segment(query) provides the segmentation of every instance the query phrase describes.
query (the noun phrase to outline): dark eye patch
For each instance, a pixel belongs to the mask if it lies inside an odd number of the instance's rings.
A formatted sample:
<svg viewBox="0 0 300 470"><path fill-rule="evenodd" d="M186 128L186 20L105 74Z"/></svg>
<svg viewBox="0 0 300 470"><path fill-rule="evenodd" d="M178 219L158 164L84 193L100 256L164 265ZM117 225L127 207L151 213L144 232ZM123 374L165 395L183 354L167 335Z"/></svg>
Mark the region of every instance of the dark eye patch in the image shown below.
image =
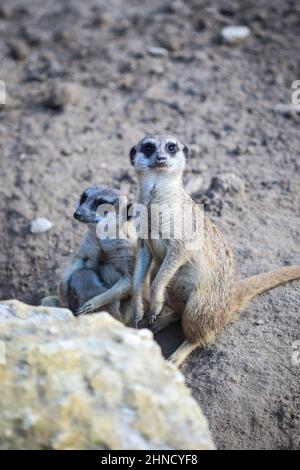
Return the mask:
<svg viewBox="0 0 300 470"><path fill-rule="evenodd" d="M155 152L156 148L155 144L151 142L144 142L142 146L142 151L146 157L149 157Z"/></svg>
<svg viewBox="0 0 300 470"><path fill-rule="evenodd" d="M176 143L172 142L168 142L166 145L166 149L170 154L174 154L178 151L178 147Z"/></svg>
<svg viewBox="0 0 300 470"><path fill-rule="evenodd" d="M93 202L92 204L92 208L93 210L97 210L97 209L100 205L105 204L108 202L101 197L96 197Z"/></svg>
<svg viewBox="0 0 300 470"><path fill-rule="evenodd" d="M87 195L85 191L84 191L80 197L79 203L80 205L84 204L85 200L86 202L87 196Z"/></svg>
<svg viewBox="0 0 300 470"><path fill-rule="evenodd" d="M190 155L189 149L186 145L185 147L184 145L183 152L185 156L186 160L188 160Z"/></svg>
<svg viewBox="0 0 300 470"><path fill-rule="evenodd" d="M131 164L134 165L134 159L137 151L135 146L133 147L132 147L129 154L130 158Z"/></svg>

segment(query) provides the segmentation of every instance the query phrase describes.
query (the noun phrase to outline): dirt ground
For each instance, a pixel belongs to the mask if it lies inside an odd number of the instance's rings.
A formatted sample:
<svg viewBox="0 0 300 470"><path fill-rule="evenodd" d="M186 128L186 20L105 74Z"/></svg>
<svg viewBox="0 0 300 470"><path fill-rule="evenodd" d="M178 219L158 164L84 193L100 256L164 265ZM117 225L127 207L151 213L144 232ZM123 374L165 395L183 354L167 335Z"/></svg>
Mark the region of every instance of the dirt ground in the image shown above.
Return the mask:
<svg viewBox="0 0 300 470"><path fill-rule="evenodd" d="M296 1L212 1L110 0L60 1L46 0L12 0L0 3L0 80L6 83L7 103L0 107L0 213L1 235L0 258L0 299L16 298L36 305L44 295L55 291L60 269L77 246L84 229L72 219L74 205L82 190L91 184L102 183L118 187L134 198L137 186L127 157L130 147L146 132L172 132L189 144L193 152L186 175L190 180L190 191L200 201L212 178L220 173L231 172L240 177L245 185L245 193L225 193L218 199L207 195L207 212L226 235L236 256L238 276L245 276L282 265L300 264L300 156L299 135L300 115L280 112L275 106L279 103L291 104L292 82L300 78L300 4ZM224 331L215 345L203 351L195 351L182 368L189 386L208 418L215 441L219 448L299 448L300 425L299 366L292 362L293 342L300 339L300 283L295 282L257 298L233 325ZM249 25L252 34L245 42L234 47L220 42L220 31L225 25ZM46 234L32 235L29 229L31 220L37 216L48 217L54 226Z"/></svg>

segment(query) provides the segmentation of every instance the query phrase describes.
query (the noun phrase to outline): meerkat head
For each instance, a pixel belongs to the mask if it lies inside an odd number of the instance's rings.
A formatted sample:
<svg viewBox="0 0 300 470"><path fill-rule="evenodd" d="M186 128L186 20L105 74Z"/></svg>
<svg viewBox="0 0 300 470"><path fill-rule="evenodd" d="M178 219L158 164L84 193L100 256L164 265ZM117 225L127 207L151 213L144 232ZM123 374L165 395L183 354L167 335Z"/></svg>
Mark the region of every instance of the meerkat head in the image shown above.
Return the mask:
<svg viewBox="0 0 300 470"><path fill-rule="evenodd" d="M189 156L188 147L184 145L175 137L167 135L147 135L140 140L130 151L130 159L132 164L138 173L142 173L147 171L152 172L158 172L170 174L181 174L185 167L186 162Z"/></svg>
<svg viewBox="0 0 300 470"><path fill-rule="evenodd" d="M122 197L122 193L115 189L111 189L105 186L96 186L87 188L82 194L79 201L75 212L74 213L74 218L81 222L91 224L97 223L102 219L97 213L98 206L105 205L105 210L109 211L111 205L111 210L115 210L119 205L120 198Z"/></svg>

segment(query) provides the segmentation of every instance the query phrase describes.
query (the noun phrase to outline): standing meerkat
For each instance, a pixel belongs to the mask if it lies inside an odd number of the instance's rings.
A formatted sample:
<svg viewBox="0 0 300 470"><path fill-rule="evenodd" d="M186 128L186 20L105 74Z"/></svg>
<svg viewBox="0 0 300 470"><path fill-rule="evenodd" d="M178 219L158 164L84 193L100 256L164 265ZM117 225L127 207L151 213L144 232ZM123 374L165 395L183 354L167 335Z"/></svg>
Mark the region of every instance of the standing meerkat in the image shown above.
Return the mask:
<svg viewBox="0 0 300 470"><path fill-rule="evenodd" d="M183 189L182 177L189 154L188 148L173 136L163 135L149 135L140 140L130 151L130 158L137 174L139 185L138 202L147 207L148 217L152 215L152 208L159 208L162 218L167 220L170 212L175 216L173 220L178 221L188 206L192 207L192 212L202 223L201 233L195 234L192 246L189 238L183 233L180 239L171 236L165 239L154 237L140 240L134 276L133 290L134 313L137 322L143 317L142 286L153 259L159 267L151 285L150 300L149 321L157 323L156 331L166 326L166 321L161 322L159 316L167 295L174 303L174 310L180 313L185 340L182 344L170 357L171 362L180 365L197 346L204 346L214 341L217 334L234 316L242 308L255 296L283 283L300 278L300 266L281 268L273 272L261 274L239 281L234 281L234 257L226 241L215 225L204 215Z"/></svg>
<svg viewBox="0 0 300 470"><path fill-rule="evenodd" d="M122 218L119 213L119 205L122 195L120 191L103 186L87 188L81 196L78 206L74 214L75 218L81 222L87 224L87 231L80 246L66 270L59 284L59 296L62 305L71 307L77 304L75 315L91 313L105 307L116 317L120 319L118 302L130 297L132 285L132 277L137 249L136 235L132 227L128 226L127 217ZM114 226L118 232L118 236L111 238L99 239L96 228L101 219ZM102 216L96 214L99 206L103 207L107 213ZM120 232L124 232L124 237L120 237Z"/></svg>

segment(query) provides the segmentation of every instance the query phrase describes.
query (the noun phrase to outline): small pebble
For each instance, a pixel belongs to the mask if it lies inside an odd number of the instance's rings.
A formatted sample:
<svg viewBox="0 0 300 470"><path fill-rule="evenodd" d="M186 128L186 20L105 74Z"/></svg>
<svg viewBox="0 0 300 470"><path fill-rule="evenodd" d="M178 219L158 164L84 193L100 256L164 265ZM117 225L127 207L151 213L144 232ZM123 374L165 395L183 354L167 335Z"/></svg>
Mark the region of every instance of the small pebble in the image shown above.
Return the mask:
<svg viewBox="0 0 300 470"><path fill-rule="evenodd" d="M28 55L29 51L29 49L25 41L14 40L16 41L11 41L9 45L10 51L11 56L16 60L20 61L25 59Z"/></svg>
<svg viewBox="0 0 300 470"><path fill-rule="evenodd" d="M160 47L148 47L147 50L148 53L153 56L160 57L167 57L169 54L168 50L164 48Z"/></svg>
<svg viewBox="0 0 300 470"><path fill-rule="evenodd" d="M38 217L31 221L30 230L32 234L35 234L44 233L50 230L51 229L53 224L47 219L42 217Z"/></svg>
<svg viewBox="0 0 300 470"><path fill-rule="evenodd" d="M189 9L185 2L181 0L174 0L168 5L168 9L170 13L181 14L179 15L187 14L189 13Z"/></svg>
<svg viewBox="0 0 300 470"><path fill-rule="evenodd" d="M245 189L245 185L242 179L238 176L233 173L223 173L213 178L212 180L210 189L217 192L233 194L244 194Z"/></svg>
<svg viewBox="0 0 300 470"><path fill-rule="evenodd" d="M203 179L201 176L197 175L189 175L191 176L185 178L184 181L184 187L186 192L191 195L199 191L200 190L203 183Z"/></svg>
<svg viewBox="0 0 300 470"><path fill-rule="evenodd" d="M232 45L237 44L247 39L250 35L250 30L248 27L244 26L225 26L221 31L221 36L224 42Z"/></svg>
<svg viewBox="0 0 300 470"><path fill-rule="evenodd" d="M193 158L197 158L201 156L201 147L199 145L195 144L191 144L189 147L191 157Z"/></svg>
<svg viewBox="0 0 300 470"><path fill-rule="evenodd" d="M50 88L44 103L50 108L56 110L62 110L66 105L71 104L78 102L80 96L80 92L78 88L73 84L67 84L58 82L54 82Z"/></svg>
<svg viewBox="0 0 300 470"><path fill-rule="evenodd" d="M152 63L149 67L149 71L154 74L157 75L164 75L165 71L165 68L163 64L157 63Z"/></svg>
<svg viewBox="0 0 300 470"><path fill-rule="evenodd" d="M100 27L111 25L114 23L114 17L110 14L107 12L102 12L100 9L96 8L96 10L93 15L92 26L102 28Z"/></svg>
<svg viewBox="0 0 300 470"><path fill-rule="evenodd" d="M70 156L72 154L72 150L71 146L68 146L67 144L63 146L60 150L61 155L66 156Z"/></svg>

